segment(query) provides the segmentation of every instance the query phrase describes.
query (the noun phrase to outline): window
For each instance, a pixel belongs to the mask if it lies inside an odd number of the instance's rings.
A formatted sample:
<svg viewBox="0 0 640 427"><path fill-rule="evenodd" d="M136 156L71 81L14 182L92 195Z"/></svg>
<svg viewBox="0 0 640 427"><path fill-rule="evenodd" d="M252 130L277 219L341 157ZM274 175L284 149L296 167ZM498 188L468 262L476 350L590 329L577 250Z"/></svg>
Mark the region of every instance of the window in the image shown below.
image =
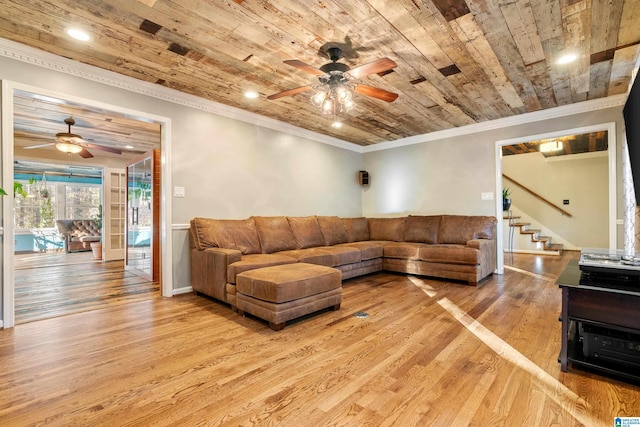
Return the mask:
<svg viewBox="0 0 640 427"><path fill-rule="evenodd" d="M56 188L55 184L49 184L36 181L24 181L18 180L27 194L27 197L19 196L15 198L15 225L16 229L50 228L55 226L56 216Z"/></svg>
<svg viewBox="0 0 640 427"><path fill-rule="evenodd" d="M101 207L101 188L98 186L94 186L75 184L69 184L65 186L66 202L64 212L65 219L94 219L98 217Z"/></svg>

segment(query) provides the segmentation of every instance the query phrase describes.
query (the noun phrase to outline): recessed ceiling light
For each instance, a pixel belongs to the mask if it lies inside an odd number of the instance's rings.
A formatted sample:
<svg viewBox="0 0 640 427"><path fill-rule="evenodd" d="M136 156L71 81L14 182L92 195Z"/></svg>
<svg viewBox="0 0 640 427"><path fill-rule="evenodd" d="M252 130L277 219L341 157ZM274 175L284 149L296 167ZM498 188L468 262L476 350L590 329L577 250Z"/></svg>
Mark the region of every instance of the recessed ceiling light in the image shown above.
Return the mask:
<svg viewBox="0 0 640 427"><path fill-rule="evenodd" d="M334 128L338 129L342 127L344 125L341 122L337 121L335 122L333 122L331 126Z"/></svg>
<svg viewBox="0 0 640 427"><path fill-rule="evenodd" d="M562 65L570 63L574 61L578 58L577 54L573 52L569 52L564 54L557 58L556 63L557 64Z"/></svg>
<svg viewBox="0 0 640 427"><path fill-rule="evenodd" d="M125 148L128 149L132 149L135 148L131 145L126 145Z"/></svg>
<svg viewBox="0 0 640 427"><path fill-rule="evenodd" d="M539 149L540 152L550 152L559 151L563 149L563 145L562 141L556 140L540 144Z"/></svg>
<svg viewBox="0 0 640 427"><path fill-rule="evenodd" d="M244 94L245 97L251 99L255 99L259 97L259 95L257 92L253 91L246 91Z"/></svg>
<svg viewBox="0 0 640 427"><path fill-rule="evenodd" d="M77 40L86 42L91 40L91 38L88 33L82 30L75 28L68 28L64 31L71 37Z"/></svg>

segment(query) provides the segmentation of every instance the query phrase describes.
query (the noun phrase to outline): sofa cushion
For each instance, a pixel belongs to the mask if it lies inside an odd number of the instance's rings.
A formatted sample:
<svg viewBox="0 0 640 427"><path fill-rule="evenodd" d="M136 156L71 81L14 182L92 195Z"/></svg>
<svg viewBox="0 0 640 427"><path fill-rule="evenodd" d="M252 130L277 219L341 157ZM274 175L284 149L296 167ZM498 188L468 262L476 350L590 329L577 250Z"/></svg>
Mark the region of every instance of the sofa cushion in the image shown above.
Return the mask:
<svg viewBox="0 0 640 427"><path fill-rule="evenodd" d="M471 218L474 223L475 229L473 239L496 239L497 229L496 231L497 223L497 219L492 216L475 216Z"/></svg>
<svg viewBox="0 0 640 427"><path fill-rule="evenodd" d="M271 253L293 249L297 249L297 244L286 216L267 217L259 216L253 216L263 253Z"/></svg>
<svg viewBox="0 0 640 427"><path fill-rule="evenodd" d="M195 241L196 247L201 250L211 247L215 247L240 250L242 254L256 254L261 252L260 242L258 236L256 227L252 218L241 220L224 220L204 218L194 218L191 222L191 227L195 231L192 235Z"/></svg>
<svg viewBox="0 0 640 427"><path fill-rule="evenodd" d="M304 249L298 249L281 251L276 254L288 256L295 259L299 262L333 267L335 264L335 257L329 252L319 248L308 248Z"/></svg>
<svg viewBox="0 0 640 427"><path fill-rule="evenodd" d="M244 271L284 264L292 264L297 263L296 259L282 255L274 254L249 254L247 255L243 255L239 261L232 263L227 266L227 281L230 283L236 283L236 276Z"/></svg>
<svg viewBox="0 0 640 427"><path fill-rule="evenodd" d="M457 244L466 244L467 241L480 238L487 239L495 239L495 233L496 221L495 217L485 216L471 216L449 215L442 215L438 235L438 243Z"/></svg>
<svg viewBox="0 0 640 427"><path fill-rule="evenodd" d="M441 263L475 265L480 264L480 252L478 249L463 245L447 244L437 244L433 245L425 245L420 248L419 253L419 259L423 261Z"/></svg>
<svg viewBox="0 0 640 427"><path fill-rule="evenodd" d="M317 220L315 216L309 216L307 217L287 217L292 232L297 243L297 248L306 248L322 246L324 245L324 239Z"/></svg>
<svg viewBox="0 0 640 427"><path fill-rule="evenodd" d="M369 240L369 228L367 218L363 217L357 218L341 218L346 230L348 238L348 242L353 242L364 241Z"/></svg>
<svg viewBox="0 0 640 427"><path fill-rule="evenodd" d="M421 243L399 242L392 242L384 245L383 252L385 258L396 258L411 259L416 260L420 259L419 254L421 248L428 245Z"/></svg>
<svg viewBox="0 0 640 427"><path fill-rule="evenodd" d="M388 241L397 241L399 242L404 240L404 225L405 217L400 217L398 218L368 218L369 228L369 236L371 240Z"/></svg>
<svg viewBox="0 0 640 427"><path fill-rule="evenodd" d="M439 226L441 218L441 215L433 216L416 216L410 215L405 219L404 238L404 242L416 242L433 244L437 243Z"/></svg>
<svg viewBox="0 0 640 427"><path fill-rule="evenodd" d="M357 248L345 246L324 246L319 248L330 253L334 256L334 267L349 264L359 263L362 259L361 252Z"/></svg>
<svg viewBox="0 0 640 427"><path fill-rule="evenodd" d="M383 252L384 242L374 241L362 241L358 242L353 242L336 245L340 247L344 246L356 248L360 251L362 261L370 260L383 257Z"/></svg>
<svg viewBox="0 0 640 427"><path fill-rule="evenodd" d="M280 304L285 302L298 300L305 297L320 294L335 289L341 289L341 272L335 269L303 263L299 263L285 268L275 266L247 272L240 275L237 282L237 293L247 295L262 301L266 301Z"/></svg>
<svg viewBox="0 0 640 427"><path fill-rule="evenodd" d="M346 229L340 218L336 216L318 216L317 218L324 240L324 245L330 246L342 243L348 242L348 237Z"/></svg>

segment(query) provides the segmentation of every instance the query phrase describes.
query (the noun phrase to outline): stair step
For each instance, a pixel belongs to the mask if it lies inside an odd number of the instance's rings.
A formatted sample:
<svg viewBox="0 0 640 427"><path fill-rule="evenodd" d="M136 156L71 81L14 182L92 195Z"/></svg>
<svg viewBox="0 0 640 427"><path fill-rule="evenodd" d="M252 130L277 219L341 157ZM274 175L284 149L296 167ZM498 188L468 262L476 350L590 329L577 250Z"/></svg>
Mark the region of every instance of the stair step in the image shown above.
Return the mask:
<svg viewBox="0 0 640 427"><path fill-rule="evenodd" d="M521 234L536 234L540 232L542 230L538 229L526 229L521 231Z"/></svg>
<svg viewBox="0 0 640 427"><path fill-rule="evenodd" d="M503 216L503 219L508 220L512 220L522 218L519 216L510 216L512 217L507 216Z"/></svg>
<svg viewBox="0 0 640 427"><path fill-rule="evenodd" d="M551 243L552 237L548 236L540 235L542 229L532 229L526 228L532 225L528 222L516 222L512 220L519 217L504 217L504 219L510 220L509 225L513 227L519 227L519 234L524 235L529 235L532 243L542 243L542 250L555 253L559 255L561 254L564 248L563 244L559 244Z"/></svg>
<svg viewBox="0 0 640 427"><path fill-rule="evenodd" d="M545 246L545 249L558 251L562 251L564 247L563 248L563 244L549 244Z"/></svg>

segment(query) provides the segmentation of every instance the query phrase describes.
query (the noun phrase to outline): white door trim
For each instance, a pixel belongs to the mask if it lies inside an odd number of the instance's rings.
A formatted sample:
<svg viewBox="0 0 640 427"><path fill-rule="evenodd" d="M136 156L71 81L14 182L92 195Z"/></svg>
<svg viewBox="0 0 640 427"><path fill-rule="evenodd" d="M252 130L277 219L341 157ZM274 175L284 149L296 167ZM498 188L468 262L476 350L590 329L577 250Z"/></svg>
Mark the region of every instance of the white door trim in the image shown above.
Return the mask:
<svg viewBox="0 0 640 427"><path fill-rule="evenodd" d="M495 142L495 171L496 195L495 199L496 217L498 221L497 234L497 267L496 271L499 275L504 273L504 256L502 218L503 214L502 207L502 197L501 197L503 185L502 180L502 147L508 145L543 139L555 138L572 134L581 134L599 131L608 131L608 170L609 192L609 249L616 249L617 245L617 192L616 173L617 163L616 159L617 153L617 139L615 122L610 122L595 125L541 134L527 136L504 140L499 140Z"/></svg>
<svg viewBox="0 0 640 427"><path fill-rule="evenodd" d="M2 85L1 99L2 113L0 122L2 126L2 182L5 187L13 181L14 144L13 135L13 94L15 90L19 90L56 98L146 119L161 124L161 226L160 232L161 246L161 271L162 297L173 297L172 244L172 203L171 190L172 186L171 165L171 119L144 112L134 110L121 106L108 104L95 100L74 96L11 81L3 80ZM4 328L14 327L15 321L14 247L12 243L14 238L13 210L14 206L13 197L4 197L2 202L3 208L3 221L2 252L3 256L2 289L3 301L2 322Z"/></svg>

